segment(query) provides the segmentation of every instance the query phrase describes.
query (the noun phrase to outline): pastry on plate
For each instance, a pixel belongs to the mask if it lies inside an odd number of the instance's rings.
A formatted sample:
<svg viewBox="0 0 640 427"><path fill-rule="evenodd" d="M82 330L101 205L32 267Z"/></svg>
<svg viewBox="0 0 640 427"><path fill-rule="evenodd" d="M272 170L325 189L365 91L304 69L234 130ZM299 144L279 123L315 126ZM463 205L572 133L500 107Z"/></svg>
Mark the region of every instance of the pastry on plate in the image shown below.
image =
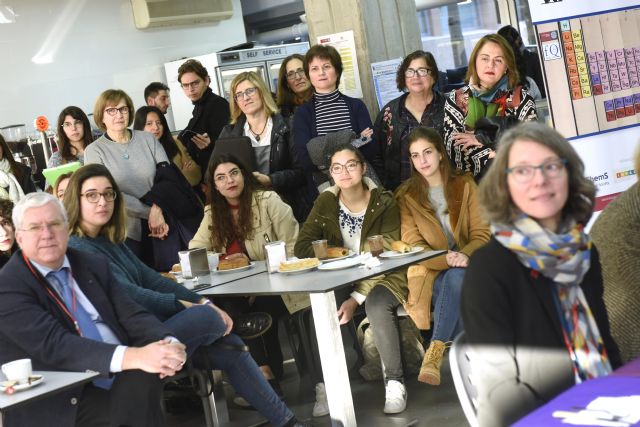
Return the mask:
<svg viewBox="0 0 640 427"><path fill-rule="evenodd" d="M349 254L349 250L347 248L341 247L331 247L327 249L327 254L328 258L337 258L346 256Z"/></svg>
<svg viewBox="0 0 640 427"><path fill-rule="evenodd" d="M280 263L279 268L279 272L287 272L300 270L315 267L320 264L320 259L313 257L315 258L306 258L295 260L284 261Z"/></svg>
<svg viewBox="0 0 640 427"><path fill-rule="evenodd" d="M172 272L181 273L182 269L180 264L174 264L171 269Z"/></svg>
<svg viewBox="0 0 640 427"><path fill-rule="evenodd" d="M227 270L239 268L244 267L249 265L248 259L244 257L238 257L231 259L224 259L220 260L218 266L218 270Z"/></svg>
<svg viewBox="0 0 640 427"><path fill-rule="evenodd" d="M400 253L408 253L412 251L412 249L411 245L401 241L393 241L391 245L393 251Z"/></svg>

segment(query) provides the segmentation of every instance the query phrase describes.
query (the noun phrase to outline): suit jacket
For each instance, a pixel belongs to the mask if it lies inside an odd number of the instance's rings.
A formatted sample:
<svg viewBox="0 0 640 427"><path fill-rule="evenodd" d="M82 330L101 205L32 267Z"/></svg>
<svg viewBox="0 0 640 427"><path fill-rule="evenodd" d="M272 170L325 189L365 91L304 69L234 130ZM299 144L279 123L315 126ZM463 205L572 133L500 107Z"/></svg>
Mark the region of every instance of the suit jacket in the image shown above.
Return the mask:
<svg viewBox="0 0 640 427"><path fill-rule="evenodd" d="M514 254L492 238L487 245L477 250L472 257L464 280L461 301L461 311L467 339L473 350L471 366L478 390L478 419L481 426L496 426L509 425L575 384L570 356L564 344L560 320L553 301L554 283L537 272L523 266ZM603 297L603 285L598 251L592 246L590 268L580 285L595 319L613 368L620 366L620 355L611 334Z"/></svg>
<svg viewBox="0 0 640 427"><path fill-rule="evenodd" d="M22 358L31 358L34 370L83 371L94 370L108 377L111 359L116 345L82 338L76 332L72 322L31 272L22 257L22 252L18 250L0 272L0 363ZM141 346L172 334L157 318L145 311L124 293L120 291L110 270L107 259L98 254L88 254L68 248L67 253L76 282L123 345ZM32 408L24 419L28 420L27 425L52 425L52 419L57 426L74 425L80 388L59 393L50 398L39 401L37 411ZM16 410L16 416L25 415Z"/></svg>

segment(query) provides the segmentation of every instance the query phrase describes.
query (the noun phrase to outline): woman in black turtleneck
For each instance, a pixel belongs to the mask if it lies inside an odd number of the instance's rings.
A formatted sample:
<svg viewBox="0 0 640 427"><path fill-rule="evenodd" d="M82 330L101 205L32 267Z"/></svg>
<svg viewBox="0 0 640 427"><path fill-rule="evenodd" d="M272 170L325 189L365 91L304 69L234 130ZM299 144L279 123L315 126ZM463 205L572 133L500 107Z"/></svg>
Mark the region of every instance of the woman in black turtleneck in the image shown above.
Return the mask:
<svg viewBox="0 0 640 427"><path fill-rule="evenodd" d="M9 199L0 199L0 267L1 269L11 256L11 254L17 250L17 246L15 242L15 228L13 224L11 216L14 204Z"/></svg>
<svg viewBox="0 0 640 427"><path fill-rule="evenodd" d="M215 143L224 126L228 124L230 120L229 103L224 98L217 95L209 87L211 80L206 68L198 61L194 59L189 59L178 68L178 79L185 94L192 102L194 106L192 117L187 126L178 137L188 150L189 154L199 165L204 175Z"/></svg>
<svg viewBox="0 0 640 427"><path fill-rule="evenodd" d="M313 164L307 151L306 145L313 138L346 129L351 129L362 138L362 144L359 149L368 161L375 167L377 164L378 152L375 141L370 140L373 134L371 118L364 103L359 99L344 95L338 89L343 68L340 56L335 48L325 45L315 45L305 55L303 65L305 73L313 87L314 93L311 100L300 106L295 112L293 128L295 150L299 161L307 175L308 193L314 199L319 194L313 179L312 172L318 170Z"/></svg>

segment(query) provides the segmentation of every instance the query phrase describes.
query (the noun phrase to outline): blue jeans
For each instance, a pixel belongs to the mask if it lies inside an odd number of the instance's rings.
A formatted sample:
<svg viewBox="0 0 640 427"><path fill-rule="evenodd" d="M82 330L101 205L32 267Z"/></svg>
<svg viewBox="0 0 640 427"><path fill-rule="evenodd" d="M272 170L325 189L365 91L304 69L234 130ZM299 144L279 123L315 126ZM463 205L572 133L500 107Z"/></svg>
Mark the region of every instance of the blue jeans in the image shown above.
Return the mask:
<svg viewBox="0 0 640 427"><path fill-rule="evenodd" d="M460 313L460 302L462 285L466 268L450 268L441 272L435 279L433 290L434 324L432 336L431 340L439 340L445 342L452 341L455 337L463 328Z"/></svg>
<svg viewBox="0 0 640 427"><path fill-rule="evenodd" d="M176 338L186 345L188 357L193 356L194 366L201 369L220 369L226 372L230 382L238 394L242 396L275 426L284 426L294 415L285 404L277 395L266 380L255 362L247 351L239 351L227 349L212 344L219 342L234 346L244 346L242 340L234 334L223 336L226 328L222 319L210 306L195 306L181 311L168 319L164 323L174 334Z"/></svg>

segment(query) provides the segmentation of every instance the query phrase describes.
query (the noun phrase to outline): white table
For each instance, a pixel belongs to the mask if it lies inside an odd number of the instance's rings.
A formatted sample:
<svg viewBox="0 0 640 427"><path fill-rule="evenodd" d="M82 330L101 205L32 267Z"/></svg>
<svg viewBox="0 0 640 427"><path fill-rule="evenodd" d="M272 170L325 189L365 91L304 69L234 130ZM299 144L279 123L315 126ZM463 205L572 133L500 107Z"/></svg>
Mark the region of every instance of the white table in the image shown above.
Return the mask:
<svg viewBox="0 0 640 427"><path fill-rule="evenodd" d="M8 411L28 402L30 403L44 397L88 382L99 375L97 372L73 372L51 371L34 371L34 374L43 375L43 383L28 389L17 391L11 395L0 393L0 426L3 426L4 416Z"/></svg>
<svg viewBox="0 0 640 427"><path fill-rule="evenodd" d="M349 427L357 425L339 323L337 316L336 301L334 291L341 288L352 285L359 281L405 267L446 253L446 251L423 251L409 256L382 260L381 265L370 269L355 267L339 270L321 271L315 270L298 274L265 273L247 277L199 291L204 296L277 295L291 293L301 293L310 294L311 303L327 395L332 425Z"/></svg>
<svg viewBox="0 0 640 427"><path fill-rule="evenodd" d="M209 288L236 281L244 278L253 276L267 272L265 261L253 261L254 265L250 268L242 271L224 272L213 272L208 275L200 276L196 280L192 279L185 279L184 284L188 288L200 292Z"/></svg>

